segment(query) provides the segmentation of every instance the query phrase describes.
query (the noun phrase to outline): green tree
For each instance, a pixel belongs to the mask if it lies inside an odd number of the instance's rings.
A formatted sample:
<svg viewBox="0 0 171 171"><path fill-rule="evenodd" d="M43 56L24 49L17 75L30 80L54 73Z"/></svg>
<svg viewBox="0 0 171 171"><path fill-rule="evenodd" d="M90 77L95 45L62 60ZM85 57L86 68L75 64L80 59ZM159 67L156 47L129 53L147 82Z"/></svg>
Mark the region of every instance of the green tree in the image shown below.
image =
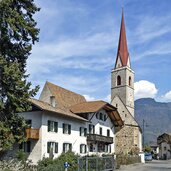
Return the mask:
<svg viewBox="0 0 171 171"><path fill-rule="evenodd" d="M145 145L144 150L145 152L149 152L149 154L152 150L150 146L149 145Z"/></svg>
<svg viewBox="0 0 171 171"><path fill-rule="evenodd" d="M37 85L33 90L31 87L31 82L27 81L28 76L26 73L26 65L27 59L30 54L33 44L38 41L38 36L39 30L36 26L36 23L32 16L39 10L35 5L33 0L1 0L0 3L0 134L1 132L0 141L0 151L3 151L11 147L13 143L21 143L24 139L26 124L23 118L20 117L16 114L30 109L30 104L28 99L34 96L38 90L39 87Z"/></svg>

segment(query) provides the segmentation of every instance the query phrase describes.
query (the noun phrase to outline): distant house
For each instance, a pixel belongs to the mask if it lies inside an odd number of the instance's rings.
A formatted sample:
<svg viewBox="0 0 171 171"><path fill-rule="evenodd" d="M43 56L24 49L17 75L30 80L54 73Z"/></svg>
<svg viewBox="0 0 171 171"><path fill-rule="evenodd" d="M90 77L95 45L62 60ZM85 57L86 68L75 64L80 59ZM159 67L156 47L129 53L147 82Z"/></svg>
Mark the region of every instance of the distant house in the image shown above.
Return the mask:
<svg viewBox="0 0 171 171"><path fill-rule="evenodd" d="M158 135L157 142L159 146L159 158L162 159L166 159L164 160L168 159L171 159L171 134L169 133L165 133L163 134L159 136Z"/></svg>
<svg viewBox="0 0 171 171"><path fill-rule="evenodd" d="M44 157L50 157L54 158L58 157L61 153L66 152L70 150L80 155L103 154L111 154L115 152L115 127L120 127L124 124L120 116L115 107L106 102L102 101L95 101L87 102L84 97L80 95L48 82L46 82L39 99L40 100L32 99L30 101L32 105L32 110L27 112L20 113L20 115L24 117L29 124L30 128L26 129L28 141L19 146L23 150L28 153L28 159L32 160L33 163L38 163L36 162Z"/></svg>
<svg viewBox="0 0 171 171"><path fill-rule="evenodd" d="M150 146L151 148L151 152L154 159L158 159L159 157L159 144L158 146L155 142L155 144L151 144Z"/></svg>
<svg viewBox="0 0 171 171"><path fill-rule="evenodd" d="M150 145L151 148L153 153L155 154L159 154L159 145L155 144Z"/></svg>

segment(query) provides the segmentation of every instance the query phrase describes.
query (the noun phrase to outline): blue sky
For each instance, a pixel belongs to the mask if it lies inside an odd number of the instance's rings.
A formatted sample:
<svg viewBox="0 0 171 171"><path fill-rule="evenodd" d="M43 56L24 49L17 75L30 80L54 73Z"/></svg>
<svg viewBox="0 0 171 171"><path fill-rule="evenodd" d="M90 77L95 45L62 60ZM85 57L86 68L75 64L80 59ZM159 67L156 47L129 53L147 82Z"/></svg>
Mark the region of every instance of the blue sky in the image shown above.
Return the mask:
<svg viewBox="0 0 171 171"><path fill-rule="evenodd" d="M40 85L41 88L38 94L40 93L46 80L70 90L83 95L89 100L101 99L106 100L110 100L110 93L111 71L114 66L118 44L122 7L122 0L50 0L46 1L40 0L35 0L36 5L41 7L41 11L34 16L40 29L40 40L34 47L28 61L27 69L30 74L29 80L31 80L33 85ZM124 0L124 10L127 38L128 45L131 61L132 68L135 72L135 98L149 97L153 97L158 101L171 101L171 59L171 0Z"/></svg>

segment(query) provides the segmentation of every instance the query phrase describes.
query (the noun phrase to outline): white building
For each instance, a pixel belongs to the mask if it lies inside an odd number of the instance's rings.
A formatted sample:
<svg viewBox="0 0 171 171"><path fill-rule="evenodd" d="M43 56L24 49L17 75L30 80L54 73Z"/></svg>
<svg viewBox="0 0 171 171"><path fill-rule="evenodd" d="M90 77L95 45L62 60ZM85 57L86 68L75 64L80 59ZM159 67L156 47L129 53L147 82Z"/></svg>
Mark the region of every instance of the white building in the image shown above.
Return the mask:
<svg viewBox="0 0 171 171"><path fill-rule="evenodd" d="M169 159L171 159L171 134L165 133L163 134L159 136L158 135L157 142L159 146L159 158L162 159L166 159L164 160Z"/></svg>
<svg viewBox="0 0 171 171"><path fill-rule="evenodd" d="M84 97L80 95L60 87L48 82L46 82L42 92L39 100L31 99L32 106L32 110L28 112L21 113L20 115L24 117L31 127L27 129L27 135L28 141L20 146L21 149L22 147L26 153L27 151L29 155L28 159L32 160L33 163L38 163L36 162L44 157L58 157L61 153L66 151L71 150L77 154L84 155L99 154L103 154L105 153L110 154L115 152L115 127L124 125L115 107L106 102L102 101L95 101L87 102Z"/></svg>

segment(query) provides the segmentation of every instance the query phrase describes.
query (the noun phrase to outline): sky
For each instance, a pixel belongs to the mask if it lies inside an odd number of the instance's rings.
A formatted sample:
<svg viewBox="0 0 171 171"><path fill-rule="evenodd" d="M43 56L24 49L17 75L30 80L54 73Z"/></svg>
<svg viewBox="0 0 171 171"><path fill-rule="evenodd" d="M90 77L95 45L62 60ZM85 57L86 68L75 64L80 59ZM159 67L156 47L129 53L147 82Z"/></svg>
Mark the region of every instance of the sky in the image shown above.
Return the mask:
<svg viewBox="0 0 171 171"><path fill-rule="evenodd" d="M171 0L82 0L35 0L36 5L41 8L40 12L36 13L34 17L38 24L37 27L40 28L39 42L34 45L27 64L27 71L30 75L28 80L32 82L33 86L40 85L40 89L36 98L38 98L43 87L46 81L48 81L65 88L85 96L87 100L100 100L110 101L111 81L111 72L114 67L117 51L121 18L122 8L124 6L124 13L128 47L131 61L131 66L135 73L135 99L151 97L163 102L171 102L171 13Z"/></svg>

